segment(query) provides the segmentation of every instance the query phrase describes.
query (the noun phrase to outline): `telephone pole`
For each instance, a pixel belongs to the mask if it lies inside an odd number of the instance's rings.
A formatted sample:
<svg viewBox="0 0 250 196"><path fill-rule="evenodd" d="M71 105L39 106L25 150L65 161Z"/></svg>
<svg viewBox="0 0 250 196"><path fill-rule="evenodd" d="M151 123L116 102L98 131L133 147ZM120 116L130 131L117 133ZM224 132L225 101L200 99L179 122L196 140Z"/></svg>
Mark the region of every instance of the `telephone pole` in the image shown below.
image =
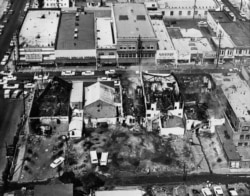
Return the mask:
<svg viewBox="0 0 250 196"><path fill-rule="evenodd" d="M216 68L218 68L219 61L220 55L221 41L221 32L220 30L219 37L219 42L217 52L217 59Z"/></svg>
<svg viewBox="0 0 250 196"><path fill-rule="evenodd" d="M195 15L196 7L196 0L194 0L193 13L193 21L195 19Z"/></svg>
<svg viewBox="0 0 250 196"><path fill-rule="evenodd" d="M142 50L142 44L141 37L140 34L137 40L137 55L138 61L137 62L139 66L139 69L140 75L142 70L141 69L141 64Z"/></svg>

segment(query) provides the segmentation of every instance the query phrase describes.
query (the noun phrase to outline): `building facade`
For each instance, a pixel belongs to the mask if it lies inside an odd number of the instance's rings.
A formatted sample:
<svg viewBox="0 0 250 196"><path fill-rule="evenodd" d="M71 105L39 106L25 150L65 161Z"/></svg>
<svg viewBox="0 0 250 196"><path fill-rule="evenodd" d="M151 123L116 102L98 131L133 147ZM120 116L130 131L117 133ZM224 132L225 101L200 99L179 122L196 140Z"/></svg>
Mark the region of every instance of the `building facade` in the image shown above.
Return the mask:
<svg viewBox="0 0 250 196"><path fill-rule="evenodd" d="M117 39L117 45L118 63L126 65L131 64L139 64L145 61L148 63L155 61L155 56L157 49L157 44L158 40L153 30L151 22L144 4L129 4L125 3L123 4L114 4L112 8L112 15L114 22L114 34Z"/></svg>
<svg viewBox="0 0 250 196"><path fill-rule="evenodd" d="M44 0L44 8L68 8L70 5L70 0Z"/></svg>
<svg viewBox="0 0 250 196"><path fill-rule="evenodd" d="M48 10L29 10L25 18L20 31L18 38L19 63L23 64L27 63L40 63L49 62L53 63L55 59L55 46L57 33L57 29L59 24L60 14L60 10L52 10L46 9Z"/></svg>
<svg viewBox="0 0 250 196"><path fill-rule="evenodd" d="M217 1L213 0L174 0L176 1L170 0L159 0L157 1L158 5L158 9L157 10L162 12L163 18L171 20L192 19L205 19L207 16L208 10L213 10L217 9L219 5L218 5Z"/></svg>
<svg viewBox="0 0 250 196"><path fill-rule="evenodd" d="M99 65L100 66L113 65L117 65L118 58L117 54L116 45L116 38L114 35L114 24L111 18L96 18L96 38L97 48L96 46L97 54L97 62Z"/></svg>

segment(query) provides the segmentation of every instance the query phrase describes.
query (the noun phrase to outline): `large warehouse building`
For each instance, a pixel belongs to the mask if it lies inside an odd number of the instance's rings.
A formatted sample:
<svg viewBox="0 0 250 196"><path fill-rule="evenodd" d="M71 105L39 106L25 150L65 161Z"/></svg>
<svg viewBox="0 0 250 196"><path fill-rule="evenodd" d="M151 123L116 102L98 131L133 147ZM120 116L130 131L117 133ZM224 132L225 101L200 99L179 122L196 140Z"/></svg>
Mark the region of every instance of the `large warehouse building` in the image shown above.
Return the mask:
<svg viewBox="0 0 250 196"><path fill-rule="evenodd" d="M87 64L91 64L95 65L96 63L95 35L95 25L94 14L90 13L87 14L83 13L77 12L75 13L62 13L60 26L59 28L55 55L57 63L70 64L80 64L82 65Z"/></svg>

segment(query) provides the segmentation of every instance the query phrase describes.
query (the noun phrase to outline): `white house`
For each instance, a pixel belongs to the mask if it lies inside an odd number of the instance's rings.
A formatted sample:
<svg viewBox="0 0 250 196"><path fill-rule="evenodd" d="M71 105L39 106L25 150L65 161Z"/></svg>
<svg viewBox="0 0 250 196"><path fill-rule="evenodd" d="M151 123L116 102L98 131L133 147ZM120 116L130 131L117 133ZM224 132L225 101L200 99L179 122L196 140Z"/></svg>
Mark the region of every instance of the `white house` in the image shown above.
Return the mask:
<svg viewBox="0 0 250 196"><path fill-rule="evenodd" d="M70 138L78 138L82 137L83 125L83 110L81 110L75 109L73 112L71 121L69 125L69 127L68 134Z"/></svg>

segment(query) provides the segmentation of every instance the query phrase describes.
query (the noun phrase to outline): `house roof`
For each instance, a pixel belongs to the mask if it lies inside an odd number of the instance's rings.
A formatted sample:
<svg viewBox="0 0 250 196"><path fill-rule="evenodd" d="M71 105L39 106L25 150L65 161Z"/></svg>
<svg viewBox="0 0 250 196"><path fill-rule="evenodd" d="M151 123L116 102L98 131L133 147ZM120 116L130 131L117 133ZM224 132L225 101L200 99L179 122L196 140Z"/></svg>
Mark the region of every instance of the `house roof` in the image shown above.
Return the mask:
<svg viewBox="0 0 250 196"><path fill-rule="evenodd" d="M87 106L99 100L100 100L107 103L111 105L114 105L114 99L115 89L109 86L103 84L99 82L97 82L87 87L85 87L85 106Z"/></svg>
<svg viewBox="0 0 250 196"><path fill-rule="evenodd" d="M66 196L73 196L73 184L56 184L54 185L36 185L34 189L34 196Z"/></svg>
<svg viewBox="0 0 250 196"><path fill-rule="evenodd" d="M70 97L70 102L72 103L79 102L83 102L83 81L73 81L71 94Z"/></svg>

